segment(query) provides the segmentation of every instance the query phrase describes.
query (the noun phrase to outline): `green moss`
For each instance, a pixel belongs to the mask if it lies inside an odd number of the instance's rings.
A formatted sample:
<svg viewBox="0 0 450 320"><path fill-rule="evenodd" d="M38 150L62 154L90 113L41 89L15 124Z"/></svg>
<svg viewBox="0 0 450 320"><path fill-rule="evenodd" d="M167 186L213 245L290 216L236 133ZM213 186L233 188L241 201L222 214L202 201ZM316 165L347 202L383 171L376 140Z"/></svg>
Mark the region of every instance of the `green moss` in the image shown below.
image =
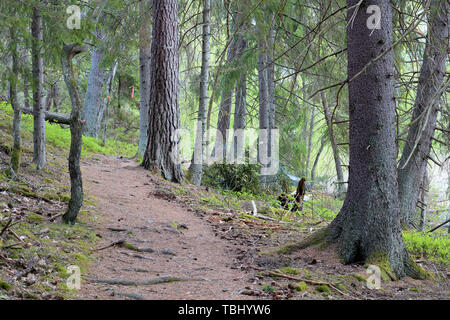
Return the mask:
<svg viewBox="0 0 450 320"><path fill-rule="evenodd" d="M11 153L11 166L14 171L15 172L17 173L19 169L20 165L21 157L21 149L19 148L14 147Z"/></svg>
<svg viewBox="0 0 450 320"><path fill-rule="evenodd" d="M420 293L420 290L416 288L409 288L409 291L416 292L416 293Z"/></svg>
<svg viewBox="0 0 450 320"><path fill-rule="evenodd" d="M60 278L65 279L67 279L70 275L67 271L67 269L59 263L55 263L54 266L54 268Z"/></svg>
<svg viewBox="0 0 450 320"><path fill-rule="evenodd" d="M0 289L8 291L12 289L13 287L12 285L5 281L1 280L0 281Z"/></svg>
<svg viewBox="0 0 450 320"><path fill-rule="evenodd" d="M67 194L55 193L47 193L45 194L44 194L43 198L47 199L52 200L63 202L69 203L71 196Z"/></svg>
<svg viewBox="0 0 450 320"><path fill-rule="evenodd" d="M277 250L277 253L282 254L289 254L295 251L304 249L308 247L321 244L325 244L327 235L328 233L328 229L326 228L322 228L324 229L319 230L310 236L300 242L286 245Z"/></svg>
<svg viewBox="0 0 450 320"><path fill-rule="evenodd" d="M318 286L317 285L316 290L317 292L329 294L331 293L331 290L329 286L325 284L323 284Z"/></svg>
<svg viewBox="0 0 450 320"><path fill-rule="evenodd" d="M335 286L336 288L342 291L348 291L348 288L342 283L336 283Z"/></svg>
<svg viewBox="0 0 450 320"><path fill-rule="evenodd" d="M297 283L295 287L295 290L301 292L306 291L308 289L308 285L303 281L298 283Z"/></svg>
<svg viewBox="0 0 450 320"><path fill-rule="evenodd" d="M81 268L80 269L80 270L82 273L86 273L87 269L87 266L90 264L91 258L79 252L75 252L77 253L73 253L72 256L76 265Z"/></svg>
<svg viewBox="0 0 450 320"><path fill-rule="evenodd" d="M262 287L262 291L266 292L267 293L271 293L275 291L275 289L271 284L267 283L265 283Z"/></svg>
<svg viewBox="0 0 450 320"><path fill-rule="evenodd" d="M367 280L366 278L357 273L353 273L352 276L357 279L357 280L362 282L366 282Z"/></svg>
<svg viewBox="0 0 450 320"><path fill-rule="evenodd" d="M279 269L282 273L292 275L298 275L300 271L299 269L290 267L283 267Z"/></svg>
<svg viewBox="0 0 450 320"><path fill-rule="evenodd" d="M25 218L27 222L34 223L39 223L45 220L44 219L42 216L32 212L28 214L27 214Z"/></svg>
<svg viewBox="0 0 450 320"><path fill-rule="evenodd" d="M385 281L394 281L398 280L398 279L389 261L387 254L379 252L378 253L372 254L366 261L366 263L364 267L368 268L370 264L371 265L375 265L379 267L381 272L381 279Z"/></svg>
<svg viewBox="0 0 450 320"><path fill-rule="evenodd" d="M429 279L436 280L436 276L432 273L428 271L414 262L412 258L410 258L410 261L408 266L411 270L408 275L414 278L423 280L425 279Z"/></svg>

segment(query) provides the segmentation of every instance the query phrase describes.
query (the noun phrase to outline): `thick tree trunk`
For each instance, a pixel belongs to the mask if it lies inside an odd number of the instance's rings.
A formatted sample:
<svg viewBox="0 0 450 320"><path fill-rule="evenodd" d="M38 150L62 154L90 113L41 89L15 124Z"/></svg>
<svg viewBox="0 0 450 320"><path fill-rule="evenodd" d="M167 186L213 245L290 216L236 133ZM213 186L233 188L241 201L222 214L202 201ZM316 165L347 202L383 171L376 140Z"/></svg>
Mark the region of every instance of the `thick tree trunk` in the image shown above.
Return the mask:
<svg viewBox="0 0 450 320"><path fill-rule="evenodd" d="M193 160L190 167L191 179L191 183L198 186L201 184L202 178L202 173L204 157L206 149L205 133L206 125L206 112L208 100L209 69L210 49L210 0L203 0L203 36L202 59L202 63L200 79L200 91L199 106L197 124L197 128Z"/></svg>
<svg viewBox="0 0 450 320"><path fill-rule="evenodd" d="M327 229L327 239L338 244L339 251L344 263L364 262L377 265L394 278L400 278L406 275L420 277L404 246L401 230L396 173L394 79L393 51L388 51L384 56L374 63L363 73L349 83L350 143L350 164L348 192L342 209ZM347 24L348 62L348 78L351 79L371 61L387 50L393 44L392 10L389 0L369 0L363 2L353 22ZM381 29L371 30L366 27L367 16L366 11L368 5L377 5L381 10ZM347 8L355 6L360 0L347 0ZM355 8L347 12L347 20L351 18Z"/></svg>
<svg viewBox="0 0 450 320"><path fill-rule="evenodd" d="M72 61L73 57L83 51L83 50L77 43L67 45L63 45L63 52L62 61L63 73L70 97L72 105L70 130L71 132L71 143L69 157L69 169L71 181L71 199L70 199L67 212L62 217L64 222L74 224L83 202L83 194L82 177L80 167L80 162L82 143L82 133L81 102L79 93L73 70Z"/></svg>
<svg viewBox="0 0 450 320"><path fill-rule="evenodd" d="M410 127L398 168L398 175L400 208L402 215L402 225L406 227L410 226L410 221L415 212L422 179L425 171L436 124L442 84L446 69L446 61L449 44L449 20L450 14L448 1L432 0L430 6L428 20L428 33L417 91L416 100L413 109L412 121L415 121Z"/></svg>
<svg viewBox="0 0 450 320"><path fill-rule="evenodd" d="M102 118L103 120L103 133L102 137L104 146L106 143L107 135L107 131L109 119L109 109L110 101L112 93L112 89L113 81L115 77L117 71L118 65L118 61L116 60L113 65L112 69L110 70L107 82L107 86L106 91L107 97L104 98L104 101L99 113L98 118L97 125L101 126L102 122ZM100 127L99 130L100 132L101 127Z"/></svg>
<svg viewBox="0 0 450 320"><path fill-rule="evenodd" d="M10 81L10 102L14 112L12 133L13 139L13 146L11 154L11 171L13 178L18 172L20 167L21 157L21 109L17 97L17 85L19 73L19 63L17 45L18 47L16 34L14 28L10 28L11 43L10 47L12 51L12 70L13 76Z"/></svg>
<svg viewBox="0 0 450 320"><path fill-rule="evenodd" d="M148 138L147 150L144 156L143 165L146 169L159 171L165 179L175 182L180 182L184 179L179 158L179 137L175 134L179 126L178 87L178 7L177 0L153 0L153 32L151 53L151 81L149 119Z"/></svg>
<svg viewBox="0 0 450 320"><path fill-rule="evenodd" d="M46 146L45 123L45 110L43 98L44 92L43 93L44 74L43 57L41 48L43 44L43 33L42 18L41 14L37 8L33 9L31 30L33 39L32 44L32 57L33 89L33 98L34 102L33 106L34 124L33 142L34 144L34 153L33 162L36 166L37 170L40 170L44 168L46 163Z"/></svg>
<svg viewBox="0 0 450 320"><path fill-rule="evenodd" d="M82 116L86 122L83 129L85 135L97 138L99 133L98 117L102 102L103 87L105 80L105 70L101 65L104 55L102 48L95 48L92 53L91 66L84 102L84 106ZM98 35L99 41L104 42L104 35Z"/></svg>
<svg viewBox="0 0 450 320"><path fill-rule="evenodd" d="M322 105L323 105L325 117L327 125L331 143L337 176L337 186L338 190L337 192L339 196L342 196L343 192L345 192L344 179L341 162L339 156L339 152L336 140L330 112L326 98L325 92L322 91L321 94Z"/></svg>
<svg viewBox="0 0 450 320"><path fill-rule="evenodd" d="M140 13L143 18L142 27L140 30L139 37L140 44L139 48L140 70L140 131L138 151L139 156L143 157L145 152L148 140L148 121L150 94L150 75L151 41L151 13L150 9L151 1L147 0L140 0Z"/></svg>

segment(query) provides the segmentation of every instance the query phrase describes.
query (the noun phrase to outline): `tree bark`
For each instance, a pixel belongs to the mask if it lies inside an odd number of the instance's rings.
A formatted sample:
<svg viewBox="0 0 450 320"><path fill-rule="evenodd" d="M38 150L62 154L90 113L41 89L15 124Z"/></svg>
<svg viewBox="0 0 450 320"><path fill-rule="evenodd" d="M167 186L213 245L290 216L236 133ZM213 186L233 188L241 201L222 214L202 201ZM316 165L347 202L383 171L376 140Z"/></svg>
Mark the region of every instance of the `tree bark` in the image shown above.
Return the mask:
<svg viewBox="0 0 450 320"><path fill-rule="evenodd" d="M199 106L197 124L197 128L194 151L193 160L190 167L191 179L191 183L198 186L201 184L202 178L202 173L204 157L206 149L205 133L206 125L206 112L208 100L209 69L210 49L210 0L203 0L203 33L202 56L202 62L200 80L200 91Z"/></svg>
<svg viewBox="0 0 450 320"><path fill-rule="evenodd" d="M315 171L320 157L323 151L325 143L325 136L322 136L321 141L320 147L315 159L313 166L311 170L311 185L314 185L315 183Z"/></svg>
<svg viewBox="0 0 450 320"><path fill-rule="evenodd" d="M410 126L398 168L398 175L400 208L402 215L402 226L408 227L415 212L421 184L427 164L427 158L430 152L432 139L435 129L441 92L440 91L446 70L447 51L449 46L449 20L450 14L448 1L432 0L430 6L428 20L428 33L427 38L414 107L411 121L416 122ZM416 121L420 116L420 121Z"/></svg>
<svg viewBox="0 0 450 320"><path fill-rule="evenodd" d="M232 88L226 87L222 92L217 124L216 140L212 155L221 158L221 155L225 157L227 150L227 130L230 128L232 103L233 103L234 86L230 87ZM226 68L230 67L236 55L237 38L234 39L232 39L228 48L227 53ZM234 33L236 29L236 22L238 18L237 12L235 15L234 13L233 23L231 28L231 32ZM223 152L219 155L216 155L216 150L220 150ZM222 143L222 146L219 144Z"/></svg>
<svg viewBox="0 0 450 320"><path fill-rule="evenodd" d="M176 134L179 127L178 86L178 69L179 65L178 56L178 5L177 0L153 0L153 27L151 55L151 81L148 138L147 150L144 156L143 165L146 169L159 171L165 179L175 182L180 182L184 179L179 158L179 138Z"/></svg>
<svg viewBox="0 0 450 320"><path fill-rule="evenodd" d="M339 155L339 152L335 136L334 129L332 122L331 115L326 98L325 92L321 91L321 98L328 130L330 137L333 154L335 165L337 176L337 180L338 196L342 196L343 192L345 192L343 171Z"/></svg>
<svg viewBox="0 0 450 320"><path fill-rule="evenodd" d="M11 164L12 176L18 173L20 167L21 157L21 109L18 102L17 95L17 85L19 73L19 62L17 46L18 46L16 34L14 28L10 27L10 32L11 42L10 47L12 51L12 71L13 75L11 76L10 85L10 102L14 112L12 133L13 139L13 146L11 154Z"/></svg>
<svg viewBox="0 0 450 320"><path fill-rule="evenodd" d="M65 124L70 125L70 116L66 114L56 113L48 111L44 113L45 117L45 120L50 122L52 123ZM22 109L21 107L21 112L25 114L34 114L34 113L33 109L23 107Z"/></svg>
<svg viewBox="0 0 450 320"><path fill-rule="evenodd" d="M239 154L243 154L243 150L238 150L239 146L244 148L245 144L240 145L238 141L237 132L239 130L245 129L246 125L246 113L247 115L246 106L246 85L247 78L245 70L241 70L241 74L235 88L235 98L234 119L233 128L234 132L233 139L233 145L234 159L236 160ZM236 52L235 59L240 59L248 45L246 41L240 34L236 40Z"/></svg>
<svg viewBox="0 0 450 320"><path fill-rule="evenodd" d="M150 94L150 80L151 36L151 15L150 6L151 2L148 0L140 0L140 13L143 17L142 28L140 29L139 38L140 44L139 48L140 70L140 131L138 151L139 156L143 157L145 152L148 140L148 121Z"/></svg>
<svg viewBox="0 0 450 320"><path fill-rule="evenodd" d="M263 29L261 23L257 23L257 32L259 35L257 53L258 76L259 94L259 125L258 154L258 161L264 167L268 165L267 160L269 157L269 140L266 134L270 124L269 119L270 108L269 99L268 77L267 68L267 44L263 33ZM266 176L261 175L262 182L266 184Z"/></svg>
<svg viewBox="0 0 450 320"><path fill-rule="evenodd" d="M104 145L106 142L107 129L109 120L109 110L110 98L112 94L112 89L113 81L117 71L118 65L118 60L116 59L109 73L106 83L106 96L99 110L98 116L97 123L98 128L96 129L99 133L101 130L102 122L103 120L103 133L102 137Z"/></svg>
<svg viewBox="0 0 450 320"><path fill-rule="evenodd" d="M86 122L83 129L85 135L97 138L99 133L98 116L102 101L102 92L105 79L105 70L101 65L104 55L102 48L95 48L92 53L91 66L84 102L84 106L82 116ZM99 40L104 42L104 36L99 35Z"/></svg>
<svg viewBox="0 0 450 320"><path fill-rule="evenodd" d="M43 98L44 69L43 62L42 52L41 48L43 44L43 35L42 16L38 8L34 7L33 10L31 28L33 40L32 43L32 58L33 90L33 98L34 102L33 106L34 126L33 140L34 146L34 153L33 162L36 166L37 170L40 170L44 168L46 163L46 146L45 123L45 110Z"/></svg>
<svg viewBox="0 0 450 320"><path fill-rule="evenodd" d="M420 193L420 199L421 205L420 203L421 210L420 208L421 214L420 212L419 230L423 232L426 224L427 212L427 198L428 192L430 185L430 181L427 170L425 170L424 176L422 181Z"/></svg>
<svg viewBox="0 0 450 320"><path fill-rule="evenodd" d="M72 64L72 60L74 56L82 52L83 50L78 44L74 43L63 46L62 66L65 82L67 86L72 105L70 130L71 132L71 143L69 157L69 168L71 183L71 198L69 202L68 209L62 218L64 222L74 224L83 202L83 195L82 176L80 168L80 162L82 143L82 134L81 101L75 78Z"/></svg>
<svg viewBox="0 0 450 320"><path fill-rule="evenodd" d="M343 207L326 231L328 241L337 243L341 257L346 264L360 262L377 265L393 278L400 278L406 275L420 277L404 246L401 230L396 173L394 77L393 51L388 51L384 56L367 68L367 70L349 83L350 143L350 162L348 191ZM347 0L347 8L354 7L347 12L348 74L349 79L359 72L371 61L390 47L393 42L392 11L389 0L369 0L362 3L352 23L350 20L359 0ZM377 5L381 10L381 29L370 30L366 25L367 17L366 10L368 5Z"/></svg>

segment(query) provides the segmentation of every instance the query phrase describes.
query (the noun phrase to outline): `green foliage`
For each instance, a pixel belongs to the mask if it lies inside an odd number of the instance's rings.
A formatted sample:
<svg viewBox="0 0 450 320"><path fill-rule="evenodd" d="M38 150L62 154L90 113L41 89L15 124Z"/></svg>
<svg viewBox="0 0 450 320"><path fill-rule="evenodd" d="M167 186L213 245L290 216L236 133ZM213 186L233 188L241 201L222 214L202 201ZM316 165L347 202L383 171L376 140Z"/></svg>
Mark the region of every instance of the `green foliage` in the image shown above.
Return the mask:
<svg viewBox="0 0 450 320"><path fill-rule="evenodd" d="M447 235L442 235L442 236L412 231L403 231L403 237L406 247L412 254L422 257L427 258L433 261L448 265L450 262L450 256L449 252L450 244L450 237Z"/></svg>
<svg viewBox="0 0 450 320"><path fill-rule="evenodd" d="M298 283L297 283L295 287L295 290L299 292L302 292L307 290L308 289L308 285L303 281L302 281Z"/></svg>
<svg viewBox="0 0 450 320"><path fill-rule="evenodd" d="M276 290L275 289L271 284L267 283L265 283L262 288L262 292L263 291L267 293L272 293Z"/></svg>
<svg viewBox="0 0 450 320"><path fill-rule="evenodd" d="M204 185L217 188L239 192L245 192L255 194L261 193L262 189L259 180L259 165L246 163L244 164L229 164L225 163L215 163L205 169L204 173L203 182Z"/></svg>
<svg viewBox="0 0 450 320"><path fill-rule="evenodd" d="M105 146L101 141L101 140L90 137L83 137L82 156L97 154L113 155L116 156L133 157L137 151L137 146L133 144L107 139ZM56 147L69 150L71 142L71 136L69 128L64 128L57 124L53 124L46 122L46 136L47 142ZM33 116L24 114L22 117L22 129L30 133L33 133ZM0 104L0 109L7 112L10 115L14 114L11 106L3 103L4 104Z"/></svg>

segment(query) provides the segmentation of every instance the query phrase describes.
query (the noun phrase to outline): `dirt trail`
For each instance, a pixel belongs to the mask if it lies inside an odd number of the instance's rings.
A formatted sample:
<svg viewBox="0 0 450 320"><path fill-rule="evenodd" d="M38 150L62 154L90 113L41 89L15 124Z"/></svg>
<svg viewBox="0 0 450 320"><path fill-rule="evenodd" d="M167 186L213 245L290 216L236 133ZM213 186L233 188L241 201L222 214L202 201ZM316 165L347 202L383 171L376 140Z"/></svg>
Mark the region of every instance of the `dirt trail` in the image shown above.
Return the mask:
<svg viewBox="0 0 450 320"><path fill-rule="evenodd" d="M121 247L112 247L93 253L96 260L89 269L87 277L144 281L154 277L171 276L184 278L207 279L207 281L190 281L144 286L122 286L93 283L83 280L79 295L79 299L124 299L124 296L111 295L113 291L140 295L148 299L246 299L238 293L249 284L248 275L239 270L230 268L234 258L230 250L232 245L215 236L210 226L202 219L174 202L158 198L153 195L156 187L150 174L134 161L101 156L98 160L91 160L82 166L85 191L96 198L96 211L99 217L95 229L103 237L99 247L105 246L115 241L125 239L137 247L155 249L154 253L137 252ZM171 223L184 224L187 228L174 228ZM151 259L145 259L129 256L129 254L137 254ZM112 231L108 228L127 229L121 232Z"/></svg>

